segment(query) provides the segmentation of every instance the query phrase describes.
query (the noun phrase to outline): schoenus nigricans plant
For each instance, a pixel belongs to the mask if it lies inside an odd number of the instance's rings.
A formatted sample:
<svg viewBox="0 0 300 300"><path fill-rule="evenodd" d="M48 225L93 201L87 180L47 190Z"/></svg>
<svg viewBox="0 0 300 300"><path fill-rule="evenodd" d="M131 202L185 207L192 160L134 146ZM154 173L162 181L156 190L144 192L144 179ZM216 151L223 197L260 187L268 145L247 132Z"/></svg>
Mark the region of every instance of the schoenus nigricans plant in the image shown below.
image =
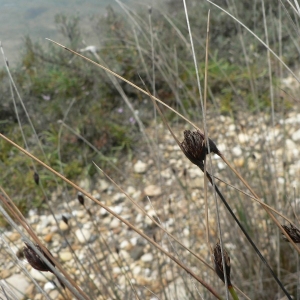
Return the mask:
<svg viewBox="0 0 300 300"><path fill-rule="evenodd" d="M45 262L35 251L29 244L25 242L25 247L23 248L23 252L29 264L35 269L42 272L50 272L54 274L52 270L50 268ZM52 261L51 259L48 259L49 255L42 250L40 246L37 244L34 246L46 257L49 263L50 262L55 268L55 264ZM64 285L58 277L57 278L63 288L65 289ZM49 250L48 251L52 257L53 256Z"/></svg>
<svg viewBox="0 0 300 300"><path fill-rule="evenodd" d="M293 241L295 243L300 243L300 230L296 227L291 224L290 223L290 227L286 225L282 225L282 226L285 231ZM289 241L284 234L283 237L286 241L290 242Z"/></svg>
<svg viewBox="0 0 300 300"><path fill-rule="evenodd" d="M37 185L39 185L39 176L37 172L34 172L34 173L33 177L36 184Z"/></svg>
<svg viewBox="0 0 300 300"><path fill-rule="evenodd" d="M203 165L203 162L205 158L208 153L208 149L206 145L205 144L205 137L203 133L202 133L198 130L193 132L189 130L185 130L184 133L184 139L182 143L180 145L182 150L188 159L193 163L198 166ZM220 153L217 147L214 142L210 139L208 139L209 143L209 148L210 152L212 152L216 154Z"/></svg>
<svg viewBox="0 0 300 300"><path fill-rule="evenodd" d="M81 205L84 206L84 195L83 197L82 193L78 192L77 197L78 200Z"/></svg>
<svg viewBox="0 0 300 300"><path fill-rule="evenodd" d="M180 147L188 159L194 164L198 166L207 177L213 187L227 209L255 251L261 260L265 265L268 269L275 280L287 297L288 299L292 299L290 295L287 291L270 266L253 241L236 216L221 192L213 181L211 176L208 172L204 170L204 159L208 153L208 149L205 145L205 135L198 130L193 132L189 130L184 130L184 140L180 143ZM210 152L220 155L221 154L214 142L208 138L209 144Z"/></svg>
<svg viewBox="0 0 300 300"><path fill-rule="evenodd" d="M239 298L235 291L235 290L231 282L230 274L231 270L230 258L227 252L223 246L223 251L224 261L225 271L224 273L223 266L222 250L219 241L215 246L213 250L213 256L215 268L215 270L218 276L224 283L224 285L227 281L227 287L232 296L233 300L238 300ZM226 281L225 278L225 273L226 275Z"/></svg>
<svg viewBox="0 0 300 300"><path fill-rule="evenodd" d="M67 226L68 224L68 218L66 216L62 215L62 220Z"/></svg>
<svg viewBox="0 0 300 300"><path fill-rule="evenodd" d="M215 266L215 270L219 278L225 283L224 273L223 268L222 257L222 253L221 248L219 242L215 245L213 252L214 262ZM230 278L231 265L230 264L230 258L226 250L224 248L223 250L223 254L224 254L226 273L228 289L231 285L232 286Z"/></svg>
<svg viewBox="0 0 300 300"><path fill-rule="evenodd" d="M92 211L91 213L90 209L85 206L85 199L82 193L80 192L77 193L77 198L79 202L83 207L84 205L84 207L89 215L90 216L92 216Z"/></svg>

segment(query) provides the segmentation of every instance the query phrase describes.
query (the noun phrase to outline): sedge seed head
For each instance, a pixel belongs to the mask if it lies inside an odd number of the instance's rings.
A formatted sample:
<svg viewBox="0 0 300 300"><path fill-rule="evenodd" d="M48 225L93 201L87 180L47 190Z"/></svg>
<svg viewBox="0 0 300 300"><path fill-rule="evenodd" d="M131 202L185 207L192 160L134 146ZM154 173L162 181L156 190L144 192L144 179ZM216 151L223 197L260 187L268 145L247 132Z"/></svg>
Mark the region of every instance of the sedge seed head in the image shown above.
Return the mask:
<svg viewBox="0 0 300 300"><path fill-rule="evenodd" d="M221 247L219 243L217 243L214 248L213 255L214 256L215 270L219 278L225 283L224 273L223 268L222 256ZM230 258L226 250L223 247L223 253L224 255L226 272L227 282L228 286L231 286L230 273L231 267L230 262Z"/></svg>
<svg viewBox="0 0 300 300"><path fill-rule="evenodd" d="M197 166L202 165L205 158L208 153L208 147L205 146L205 137L203 133L202 133L198 130L193 132L189 130L185 130L184 133L184 139L181 144L181 148L184 153L189 160L193 163L197 165ZM209 149L210 151L219 155L220 153L217 147L214 142L210 139L208 139L209 143Z"/></svg>
<svg viewBox="0 0 300 300"><path fill-rule="evenodd" d="M29 244L25 243L26 246L24 247L23 251L26 258L29 264L35 269L39 271L47 271L52 272L51 270L48 266L44 261L35 251ZM47 258L48 256L40 247L39 245L35 245L36 248ZM50 260L48 261L54 266L53 262Z"/></svg>
<svg viewBox="0 0 300 300"><path fill-rule="evenodd" d="M291 226L283 225L282 226L285 231L293 241L295 243L300 243L300 230L296 227L291 224L289 225ZM283 238L287 240L288 242L288 239L283 234Z"/></svg>

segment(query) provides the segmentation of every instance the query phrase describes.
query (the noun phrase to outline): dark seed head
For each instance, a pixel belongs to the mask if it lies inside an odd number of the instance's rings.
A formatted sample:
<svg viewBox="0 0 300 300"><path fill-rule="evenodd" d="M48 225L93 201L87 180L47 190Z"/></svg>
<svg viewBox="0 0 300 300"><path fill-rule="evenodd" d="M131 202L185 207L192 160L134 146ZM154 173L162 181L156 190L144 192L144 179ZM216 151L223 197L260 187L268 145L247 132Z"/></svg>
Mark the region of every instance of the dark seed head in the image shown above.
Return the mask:
<svg viewBox="0 0 300 300"><path fill-rule="evenodd" d="M213 254L214 256L215 270L219 278L225 283L224 273L223 268L222 255L221 248L219 242L215 245ZM230 275L230 268L231 270L230 262L230 258L226 250L223 247L223 253L224 255L226 272L227 282L228 286L231 286Z"/></svg>
<svg viewBox="0 0 300 300"><path fill-rule="evenodd" d="M24 259L24 255L23 248L19 248L16 254L16 255L18 258L19 259Z"/></svg>
<svg viewBox="0 0 300 300"><path fill-rule="evenodd" d="M77 198L80 203L80 204L84 206L84 198L82 194L83 193L78 192L77 197Z"/></svg>
<svg viewBox="0 0 300 300"><path fill-rule="evenodd" d="M39 271L45 272L47 271L53 273L52 271L44 261L35 251L30 245L25 242L25 246L26 245L23 249L23 252L29 264L35 269ZM50 257L45 253L37 243L35 246L46 258ZM62 281L57 277L58 280L63 288L65 289L65 287ZM49 259L47 260L54 266L55 266L53 262ZM51 256L52 256L51 252L48 250Z"/></svg>
<svg viewBox="0 0 300 300"><path fill-rule="evenodd" d="M182 143L181 144L181 148L184 153L191 162L197 165L202 165L205 158L206 154L208 154L208 149L205 145L205 139L204 134L197 130L197 131L192 132L189 130L185 130L184 133L184 139ZM209 144L210 152L215 152L213 153L219 154L220 153L215 144L210 138L209 140Z"/></svg>
<svg viewBox="0 0 300 300"><path fill-rule="evenodd" d="M282 225L283 228L289 236L293 241L295 243L300 243L300 230L291 224L290 223L290 227L286 225ZM286 241L290 241L286 238L287 237L283 235L283 237Z"/></svg>
<svg viewBox="0 0 300 300"><path fill-rule="evenodd" d="M29 244L25 243L26 246L24 247L23 251L26 258L29 264L35 269L39 271L47 271L52 272L50 268L48 266L43 260L34 250ZM36 248L47 258L48 256L40 247L39 245L35 245ZM53 262L50 260L48 261L54 266Z"/></svg>
<svg viewBox="0 0 300 300"><path fill-rule="evenodd" d="M33 178L34 176L34 180L37 185L39 185L39 177L38 173L35 172Z"/></svg>
<svg viewBox="0 0 300 300"><path fill-rule="evenodd" d="M62 219L64 223L68 225L68 218L63 215L62 214Z"/></svg>

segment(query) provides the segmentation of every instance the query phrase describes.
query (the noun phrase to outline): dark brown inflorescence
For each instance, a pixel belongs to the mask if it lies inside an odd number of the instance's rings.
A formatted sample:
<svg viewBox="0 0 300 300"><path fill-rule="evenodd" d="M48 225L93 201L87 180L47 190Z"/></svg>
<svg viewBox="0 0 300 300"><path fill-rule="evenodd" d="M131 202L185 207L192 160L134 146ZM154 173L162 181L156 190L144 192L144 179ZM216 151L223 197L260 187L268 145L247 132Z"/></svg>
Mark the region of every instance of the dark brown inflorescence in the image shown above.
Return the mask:
<svg viewBox="0 0 300 300"><path fill-rule="evenodd" d="M44 261L35 251L29 244L25 242L25 245L27 245L23 248L23 252L29 264L35 269L39 271L45 272L49 272L54 273ZM49 259L48 260L49 255L44 252L39 245L36 244L35 246L47 259L55 268L55 264ZM62 281L58 278L57 278L63 288L65 289L65 287ZM49 251L50 255L53 255L50 253Z"/></svg>
<svg viewBox="0 0 300 300"><path fill-rule="evenodd" d="M84 197L81 192L78 192L77 197L78 200L80 204L84 206Z"/></svg>
<svg viewBox="0 0 300 300"><path fill-rule="evenodd" d="M293 241L295 243L300 243L300 230L291 224L290 223L290 227L286 225L282 225L282 226L286 232ZM288 242L288 239L283 235L283 236Z"/></svg>
<svg viewBox="0 0 300 300"><path fill-rule="evenodd" d="M47 271L52 272L51 270L48 266L43 260L34 250L29 244L25 243L26 246L24 247L23 251L26 258L29 264L35 269L41 271ZM39 245L35 245L36 248L47 258L48 258L48 255L41 249ZM48 260L54 267L54 265L52 261L48 259Z"/></svg>
<svg viewBox="0 0 300 300"><path fill-rule="evenodd" d="M205 145L205 138L204 134L199 131L198 130L193 132L189 130L185 130L184 133L184 139L182 143L181 144L181 148L184 153L190 161L198 166L202 166L205 158L208 153L208 149ZM213 153L219 154L220 153L215 144L211 139L207 139L209 140L209 144L210 152L215 152Z"/></svg>
<svg viewBox="0 0 300 300"><path fill-rule="evenodd" d="M34 175L33 175L35 183L37 184L35 185L39 185L39 177L38 173L34 172Z"/></svg>
<svg viewBox="0 0 300 300"><path fill-rule="evenodd" d="M224 273L223 268L222 255L221 248L219 242L215 245L213 253L214 256L215 270L219 278L225 283ZM230 258L226 250L223 247L223 252L225 261L226 275L228 287L232 286L230 278L230 272L231 268L230 263Z"/></svg>

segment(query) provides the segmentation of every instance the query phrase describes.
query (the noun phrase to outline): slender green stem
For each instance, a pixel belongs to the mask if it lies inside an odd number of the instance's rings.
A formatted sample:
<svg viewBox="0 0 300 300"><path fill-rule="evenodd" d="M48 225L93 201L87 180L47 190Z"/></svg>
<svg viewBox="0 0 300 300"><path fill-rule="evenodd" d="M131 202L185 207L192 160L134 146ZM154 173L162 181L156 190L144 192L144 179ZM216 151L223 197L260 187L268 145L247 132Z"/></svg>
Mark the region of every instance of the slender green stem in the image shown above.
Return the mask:
<svg viewBox="0 0 300 300"><path fill-rule="evenodd" d="M239 298L233 286L228 286L228 289L231 295L234 300L239 300Z"/></svg>

